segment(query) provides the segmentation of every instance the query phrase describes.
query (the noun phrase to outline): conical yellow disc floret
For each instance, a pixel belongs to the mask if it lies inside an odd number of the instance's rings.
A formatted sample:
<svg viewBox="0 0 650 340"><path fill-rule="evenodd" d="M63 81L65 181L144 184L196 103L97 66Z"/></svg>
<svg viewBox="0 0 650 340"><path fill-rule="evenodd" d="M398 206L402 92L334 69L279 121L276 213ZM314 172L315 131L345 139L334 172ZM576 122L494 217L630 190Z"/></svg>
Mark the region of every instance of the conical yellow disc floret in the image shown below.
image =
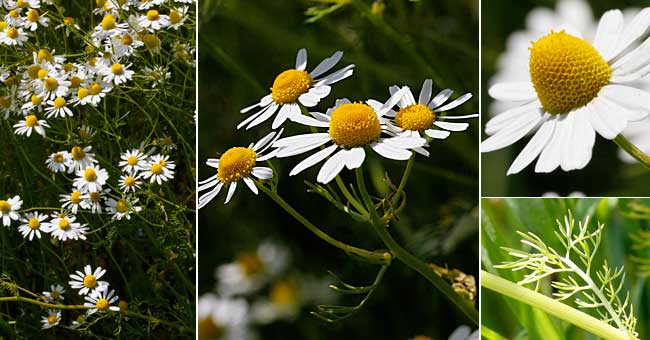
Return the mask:
<svg viewBox="0 0 650 340"><path fill-rule="evenodd" d="M257 154L251 149L243 147L233 147L225 152L220 159L217 174L217 179L225 184L233 182L249 176L256 163Z"/></svg>
<svg viewBox="0 0 650 340"><path fill-rule="evenodd" d="M395 121L399 127L404 130L421 131L430 128L436 117L434 111L427 106L422 104L414 104L400 109L396 114Z"/></svg>
<svg viewBox="0 0 650 340"><path fill-rule="evenodd" d="M283 104L296 102L299 96L307 92L313 83L312 77L305 71L292 69L281 72L276 78L271 89L272 93L272 97L275 102L279 104Z"/></svg>
<svg viewBox="0 0 650 340"><path fill-rule="evenodd" d="M341 105L332 112L329 129L329 135L333 142L345 148L350 148L363 146L371 143L377 140L381 133L381 126L376 113L373 108L368 105L360 103L351 103Z"/></svg>

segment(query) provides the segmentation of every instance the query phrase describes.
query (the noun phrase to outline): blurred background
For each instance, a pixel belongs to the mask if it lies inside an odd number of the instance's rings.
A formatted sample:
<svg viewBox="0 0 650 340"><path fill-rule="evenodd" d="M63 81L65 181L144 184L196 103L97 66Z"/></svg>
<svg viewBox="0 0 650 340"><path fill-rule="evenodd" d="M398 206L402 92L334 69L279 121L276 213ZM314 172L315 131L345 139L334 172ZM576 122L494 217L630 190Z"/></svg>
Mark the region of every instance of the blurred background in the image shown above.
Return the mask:
<svg viewBox="0 0 650 340"><path fill-rule="evenodd" d="M557 170L549 174L534 173L534 163L518 174L506 176L506 171L531 137L526 137L509 147L482 155L482 196L498 197L507 196L540 196L551 191L564 197L574 192L580 192L588 196L648 196L648 190L646 184L650 179L650 171L640 164L626 163L619 158L618 147L612 142L597 135L592 158L588 165L582 170L567 172ZM552 16L557 20L564 15L567 19L562 21L584 28L585 37L590 37L590 31L595 32L598 20L605 11L611 9L619 9L631 14L636 9L650 6L650 1L588 0L531 0L523 1L491 0L488 5L482 5L482 58L481 65L482 99L481 108L483 129L490 117L502 112L491 105L491 97L487 94L492 77L501 69L498 65L498 59L506 49L508 38L514 32L540 25L540 21ZM647 151L649 147L646 137L641 146ZM643 127L650 130L650 123ZM488 136L483 134L482 141Z"/></svg>
<svg viewBox="0 0 650 340"><path fill-rule="evenodd" d="M332 86L332 93L317 106L315 111L325 111L338 98L347 97L352 100L387 99L389 85L409 85L417 94L425 78L434 79L434 94L446 87L455 90L454 98L469 91L476 96L453 113L468 114L478 112L478 0L414 1L298 1L204 0L200 2L199 89L199 179L215 176L215 170L204 165L206 158L217 156L232 146L245 146L270 132L270 121L250 131L238 131L234 127L246 117L239 110L254 103L267 94L276 75L294 65L296 53L302 46L308 50L308 70L339 49L345 52L337 68L352 63L356 64L354 76ZM436 339L445 339L460 325L470 323L421 276L397 262L390 266L380 286L364 308L348 319L334 324L325 323L308 314L314 304L324 302L354 306L361 298L320 292L328 285L327 270L331 270L348 282L358 285L369 285L379 268L355 260L317 238L262 194L257 197L240 185L231 203L224 205L225 191L199 212L199 296L214 292L219 283L214 274L218 267L237 259L242 262L243 252L254 253L260 244L270 242L290 254L287 267L275 280L312 277L318 284L300 293L306 296L298 314L253 327L260 339L286 339L288 334L297 339L409 339L420 334ZM392 233L402 245L425 261L458 269L470 275L478 275L478 120L474 118L468 131L454 134L446 140L431 142L429 159L419 156L407 187L408 204L398 223L391 226ZM303 180L314 181L318 166L290 179L287 172L304 156L272 161L280 177L279 192L295 208L335 237L368 249L377 249L383 245L367 225L355 222L334 209L318 196L306 192ZM366 165L372 192L386 193L388 189L382 179L385 172L398 181L405 163L382 160L369 151ZM252 305L268 296L279 297L273 280L245 300ZM285 123L285 136L305 132L298 125ZM214 334L224 334L211 324L209 328ZM349 181L351 172L343 171L343 179Z"/></svg>
<svg viewBox="0 0 650 340"><path fill-rule="evenodd" d="M625 266L625 285L620 296L623 300L626 291L630 293L630 303L634 306L639 339L647 339L650 335L650 306L647 302L650 297L650 233L650 199L644 199L538 198L530 199L482 199L482 269L513 282L521 280L527 271L514 272L509 269L494 269L494 265L515 259L500 247L525 250L520 242L521 237L514 231L534 232L550 247L561 253L564 248L555 234L558 227L556 219L563 219L570 209L576 222L590 216L589 229L594 231L598 222L605 225L600 246L594 258L593 268L601 268L605 259L611 267ZM524 304L502 296L487 289L481 289L482 324L507 339L550 339L540 332L540 325L550 325L558 331L561 339L574 340L594 340L598 338L574 326ZM539 291L549 296L553 291L549 281L543 281ZM596 311L582 310L598 318ZM570 298L566 304L576 307Z"/></svg>

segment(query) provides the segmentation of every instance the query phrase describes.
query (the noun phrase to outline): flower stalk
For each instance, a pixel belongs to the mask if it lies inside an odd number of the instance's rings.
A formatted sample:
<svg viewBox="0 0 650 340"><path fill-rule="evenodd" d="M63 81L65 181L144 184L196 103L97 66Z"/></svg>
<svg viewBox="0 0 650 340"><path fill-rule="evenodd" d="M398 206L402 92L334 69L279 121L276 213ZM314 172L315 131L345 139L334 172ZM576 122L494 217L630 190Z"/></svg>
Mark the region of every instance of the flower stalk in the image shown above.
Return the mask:
<svg viewBox="0 0 650 340"><path fill-rule="evenodd" d="M650 169L650 157L638 148L627 139L623 134L619 134L614 140L617 145L627 153L646 167Z"/></svg>

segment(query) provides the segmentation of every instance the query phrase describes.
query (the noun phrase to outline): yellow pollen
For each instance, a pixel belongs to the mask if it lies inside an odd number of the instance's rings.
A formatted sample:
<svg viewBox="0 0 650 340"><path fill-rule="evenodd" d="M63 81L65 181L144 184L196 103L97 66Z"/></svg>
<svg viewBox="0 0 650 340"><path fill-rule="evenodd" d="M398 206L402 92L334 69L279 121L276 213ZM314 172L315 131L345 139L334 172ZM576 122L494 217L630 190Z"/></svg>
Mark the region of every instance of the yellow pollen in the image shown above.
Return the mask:
<svg viewBox="0 0 650 340"><path fill-rule="evenodd" d="M74 22L74 18L70 17L65 17L63 21L64 25L68 26L72 26L73 25L75 21Z"/></svg>
<svg viewBox="0 0 650 340"><path fill-rule="evenodd" d="M111 65L111 72L116 75L120 75L124 73L124 70L122 65L118 63Z"/></svg>
<svg viewBox="0 0 650 340"><path fill-rule="evenodd" d="M430 128L436 118L436 114L428 106L421 104L414 104L399 110L396 114L395 120L398 126L405 130L421 131Z"/></svg>
<svg viewBox="0 0 650 340"><path fill-rule="evenodd" d="M43 69L39 69L36 74L39 79L45 79L49 73L47 70Z"/></svg>
<svg viewBox="0 0 650 340"><path fill-rule="evenodd" d="M72 76L71 78L70 76L70 87L72 88L76 88L80 87L81 83L82 83L82 79L80 77L76 76Z"/></svg>
<svg viewBox="0 0 650 340"><path fill-rule="evenodd" d="M82 99L88 96L90 92L89 91L87 88L80 88L77 93L78 98L81 99Z"/></svg>
<svg viewBox="0 0 650 340"><path fill-rule="evenodd" d="M247 276L252 276L263 271L264 269L264 264L260 258L257 254L248 252L244 252L236 256L235 261L242 269Z"/></svg>
<svg viewBox="0 0 650 340"><path fill-rule="evenodd" d="M135 177L129 176L124 179L124 185L128 187L130 187L134 185L136 181Z"/></svg>
<svg viewBox="0 0 650 340"><path fill-rule="evenodd" d="M155 21L159 19L159 12L156 10L149 10L146 15L148 20L153 21Z"/></svg>
<svg viewBox="0 0 650 340"><path fill-rule="evenodd" d="M152 34L146 34L142 37L142 41L148 49L157 49L160 45L160 41L157 36L156 36Z"/></svg>
<svg viewBox="0 0 650 340"><path fill-rule="evenodd" d="M104 311L108 309L109 307L109 303L106 299L102 298L101 298L97 301L96 306L96 308L101 311Z"/></svg>
<svg viewBox="0 0 650 340"><path fill-rule="evenodd" d="M39 49L38 53L37 54L37 59L40 63L41 62L44 60L49 62L53 62L54 60L53 55L48 50L44 49Z"/></svg>
<svg viewBox="0 0 650 340"><path fill-rule="evenodd" d="M163 173L163 166L158 163L155 163L151 165L150 169L153 174L159 175Z"/></svg>
<svg viewBox="0 0 650 340"><path fill-rule="evenodd" d="M57 97L54 101L54 107L57 109L64 108L67 103L65 99L61 97Z"/></svg>
<svg viewBox="0 0 650 340"><path fill-rule="evenodd" d="M43 100L42 99L42 98L36 95L32 95L31 98L31 103L35 106L37 106L41 104Z"/></svg>
<svg viewBox="0 0 650 340"><path fill-rule="evenodd" d="M73 71L75 69L75 65L72 63L66 63L64 66L64 71L69 72Z"/></svg>
<svg viewBox="0 0 650 340"><path fill-rule="evenodd" d="M28 221L28 225L30 229L38 229L40 226L40 220L38 219L39 218L33 217Z"/></svg>
<svg viewBox="0 0 650 340"><path fill-rule="evenodd" d="M0 200L0 212L4 213L5 214L9 213L11 210L11 204L4 200Z"/></svg>
<svg viewBox="0 0 650 340"><path fill-rule="evenodd" d="M84 176L84 177L86 181L91 182L93 182L97 180L97 175L93 168L89 167L85 169Z"/></svg>
<svg viewBox="0 0 650 340"><path fill-rule="evenodd" d="M95 58L90 58L88 61L89 66L94 67L95 67L97 63L97 59Z"/></svg>
<svg viewBox="0 0 650 340"><path fill-rule="evenodd" d="M58 82L55 78L51 77L48 77L48 78L44 80L44 87L49 91L54 91L58 86Z"/></svg>
<svg viewBox="0 0 650 340"><path fill-rule="evenodd" d="M29 127L35 127L38 123L38 118L34 115L29 115L25 117L25 125Z"/></svg>
<svg viewBox="0 0 650 340"><path fill-rule="evenodd" d="M121 42L123 44L129 46L133 43L133 37L131 35L127 34L126 34L122 37Z"/></svg>
<svg viewBox="0 0 650 340"><path fill-rule="evenodd" d="M0 30L2 30L6 29L6 28L8 25L8 23L4 21L0 21Z"/></svg>
<svg viewBox="0 0 650 340"><path fill-rule="evenodd" d="M39 65L33 65L29 67L28 66L27 73L31 80L32 79L40 78L39 75L41 68Z"/></svg>
<svg viewBox="0 0 650 340"><path fill-rule="evenodd" d="M102 90L102 88L100 84L96 83L92 83L90 86L89 91L90 89L90 94L94 95L98 95Z"/></svg>
<svg viewBox="0 0 650 340"><path fill-rule="evenodd" d="M257 154L251 149L243 147L233 147L226 151L220 158L217 173L217 179L223 183L226 184L237 181L241 179L249 176L256 163Z"/></svg>
<svg viewBox="0 0 650 340"><path fill-rule="evenodd" d="M20 12L18 10L14 9L9 12L9 16L14 17L12 18L16 18L20 17Z"/></svg>
<svg viewBox="0 0 650 340"><path fill-rule="evenodd" d="M56 163L62 163L64 159L63 155L59 153L58 153L53 156L53 161Z"/></svg>
<svg viewBox="0 0 650 340"><path fill-rule="evenodd" d="M364 146L377 140L381 133L381 126L374 109L368 105L359 103L342 104L332 112L329 129L329 135L333 142L345 148L350 148Z"/></svg>
<svg viewBox="0 0 650 340"><path fill-rule="evenodd" d="M127 159L127 164L132 166L137 164L138 160L139 159L135 156L129 156Z"/></svg>
<svg viewBox="0 0 650 340"><path fill-rule="evenodd" d="M70 227L70 223L68 219L66 218L60 218L58 224L59 229L64 230L66 230Z"/></svg>
<svg viewBox="0 0 650 340"><path fill-rule="evenodd" d="M23 0L18 0L17 2L17 6L21 8L26 8L30 5L29 4L27 1Z"/></svg>
<svg viewBox="0 0 650 340"><path fill-rule="evenodd" d="M6 33L6 36L11 39L15 39L18 38L19 34L19 31L15 28L11 27L13 28L9 28Z"/></svg>
<svg viewBox="0 0 650 340"><path fill-rule="evenodd" d="M83 280L83 285L88 288L92 288L96 286L96 278L91 274L86 274Z"/></svg>
<svg viewBox="0 0 650 340"><path fill-rule="evenodd" d="M32 22L37 22L40 16L38 10L34 9L30 9L27 14L27 19Z"/></svg>
<svg viewBox="0 0 650 340"><path fill-rule="evenodd" d="M128 203L123 199L119 199L116 204L116 208L117 212L124 213L128 212L129 208Z"/></svg>
<svg viewBox="0 0 650 340"><path fill-rule="evenodd" d="M100 200L101 196L102 195L98 192L91 192L89 195L90 200L94 202L98 202Z"/></svg>
<svg viewBox="0 0 650 340"><path fill-rule="evenodd" d="M50 295L52 298L56 298L59 297L60 294L58 290L55 289L51 291Z"/></svg>
<svg viewBox="0 0 650 340"><path fill-rule="evenodd" d="M270 299L272 303L282 305L291 305L297 302L299 291L297 284L292 280L284 280L278 282L271 288L270 295Z"/></svg>
<svg viewBox="0 0 650 340"><path fill-rule="evenodd" d="M86 155L82 148L78 146L76 146L71 149L71 154L74 160L78 161L84 159L85 155Z"/></svg>
<svg viewBox="0 0 650 340"><path fill-rule="evenodd" d="M564 30L560 32L552 32L536 41L530 49L530 73L532 82L541 103L546 111L552 114L560 114L585 105L597 96L601 88L608 83L612 72L610 67L593 46L581 39L568 34Z"/></svg>
<svg viewBox="0 0 650 340"><path fill-rule="evenodd" d="M70 201L75 204L79 204L82 201L81 196L82 196L81 192L77 191L75 191L71 193L70 197Z"/></svg>
<svg viewBox="0 0 650 340"><path fill-rule="evenodd" d="M110 14L108 14L104 16L101 23L102 27L103 30L107 31L113 29L117 27L116 24L114 16Z"/></svg>
<svg viewBox="0 0 650 340"><path fill-rule="evenodd" d="M300 95L307 92L313 83L312 77L305 71L301 71L292 69L281 72L275 79L271 90L273 99L276 103L281 104L292 103L296 101Z"/></svg>
<svg viewBox="0 0 650 340"><path fill-rule="evenodd" d="M169 13L170 22L171 24L175 24L179 23L182 19L182 17L181 13L175 10L171 10L170 15Z"/></svg>
<svg viewBox="0 0 650 340"><path fill-rule="evenodd" d="M47 318L47 322L50 324L55 324L57 321L57 315L55 314L49 314Z"/></svg>
<svg viewBox="0 0 650 340"><path fill-rule="evenodd" d="M159 164L163 167L165 167L167 164L165 160L163 159L162 159L157 163Z"/></svg>

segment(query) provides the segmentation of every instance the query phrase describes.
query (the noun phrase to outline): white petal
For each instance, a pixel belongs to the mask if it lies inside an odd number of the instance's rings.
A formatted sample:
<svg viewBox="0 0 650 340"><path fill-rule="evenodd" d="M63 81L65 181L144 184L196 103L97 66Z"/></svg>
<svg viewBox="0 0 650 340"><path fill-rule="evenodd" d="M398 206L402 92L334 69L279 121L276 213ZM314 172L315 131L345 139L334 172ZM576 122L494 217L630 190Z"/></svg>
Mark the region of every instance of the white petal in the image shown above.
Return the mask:
<svg viewBox="0 0 650 340"><path fill-rule="evenodd" d="M631 121L636 121L644 119L650 112L650 93L639 88L628 86L611 84L602 88L598 96L605 98L627 109L627 118Z"/></svg>
<svg viewBox="0 0 650 340"><path fill-rule="evenodd" d="M541 108L541 104L538 100L531 102L520 106L514 107L504 112L498 114L487 122L485 128L485 133L489 135L495 134L497 132L507 126L522 118L526 113L530 113L532 111L539 111Z"/></svg>
<svg viewBox="0 0 650 340"><path fill-rule="evenodd" d="M429 130L425 130L425 134L432 138L440 139L444 139L448 137L450 134L450 132L448 131L437 130L431 129L427 129Z"/></svg>
<svg viewBox="0 0 650 340"><path fill-rule="evenodd" d="M428 105L430 108L434 109L441 105L449 98L450 98L453 93L453 90L449 89L444 89L434 97Z"/></svg>
<svg viewBox="0 0 650 340"><path fill-rule="evenodd" d="M307 92L308 93L304 93L299 96L298 101L302 104L307 107L313 107L317 105L321 98L321 97L318 96L314 94Z"/></svg>
<svg viewBox="0 0 650 340"><path fill-rule="evenodd" d="M340 151L343 155L345 163L346 168L350 170L357 168L361 166L365 158L365 151L363 147L357 147L350 149Z"/></svg>
<svg viewBox="0 0 650 340"><path fill-rule="evenodd" d="M555 119L550 119L545 122L542 125L528 143L525 148L521 151L508 170L507 175L518 173L530 164L540 153L547 143L550 137L552 136L555 125Z"/></svg>
<svg viewBox="0 0 650 340"><path fill-rule="evenodd" d="M290 176L296 175L308 168L318 163L324 159L332 154L339 147L336 145L332 145L322 150L321 150L305 159L296 165L290 172Z"/></svg>
<svg viewBox="0 0 650 340"><path fill-rule="evenodd" d="M258 194L258 190L253 180L248 177L244 177L246 178L243 178L244 183L246 184L253 193L257 195Z"/></svg>
<svg viewBox="0 0 650 340"><path fill-rule="evenodd" d="M410 93L410 91L408 87L404 87L398 91L389 98L382 106L378 111L377 109L377 115L381 117L382 116L389 110L393 107L401 100L403 96L409 93Z"/></svg>
<svg viewBox="0 0 650 340"><path fill-rule="evenodd" d="M333 67L339 62L343 54L343 52L339 51L337 51L330 57L323 60L310 74L311 78L315 78L331 69Z"/></svg>
<svg viewBox="0 0 650 340"><path fill-rule="evenodd" d="M408 150L395 147L389 144L384 142L384 139L370 145L372 149L380 155L384 157L389 159L400 160L407 160L411 157L412 153Z"/></svg>
<svg viewBox="0 0 650 340"><path fill-rule="evenodd" d="M433 123L435 126L451 131L463 131L467 129L469 125L469 123L465 123L445 122L437 121Z"/></svg>
<svg viewBox="0 0 650 340"><path fill-rule="evenodd" d="M279 110L272 123L272 129L276 129L282 125L286 120L289 116L290 112L290 106L288 105L282 105Z"/></svg>
<svg viewBox="0 0 650 340"><path fill-rule="evenodd" d="M329 137L319 140L315 140L307 144L298 145L291 147L280 148L280 149L275 157L282 158L293 156L304 153L319 147L323 145L329 141Z"/></svg>
<svg viewBox="0 0 650 340"><path fill-rule="evenodd" d="M329 139L329 133L308 133L304 134L296 135L278 139L272 146L278 148L291 147L295 147L300 144L307 144L318 140Z"/></svg>
<svg viewBox="0 0 650 340"><path fill-rule="evenodd" d="M251 172L252 175L259 179L265 180L269 179L273 177L273 172L271 168L265 167L254 167Z"/></svg>
<svg viewBox="0 0 650 340"><path fill-rule="evenodd" d="M507 125L490 137L482 142L480 147L482 152L488 152L500 149L508 146L514 143L523 137L539 123L540 123L545 114L539 109L534 109L529 111L522 113L521 117L513 120Z"/></svg>
<svg viewBox="0 0 650 340"><path fill-rule="evenodd" d="M302 48L298 52L296 59L295 68L297 70L305 70L307 65L307 54L306 49Z"/></svg>
<svg viewBox="0 0 650 340"><path fill-rule="evenodd" d="M235 190L236 190L237 182L235 181L236 182L232 182L229 184L229 188L228 190L226 199L224 203L225 204L227 204L231 199L234 194Z"/></svg>
<svg viewBox="0 0 650 340"><path fill-rule="evenodd" d="M568 152L565 152L562 162L562 167L564 171L581 169L585 167L589 162L591 158L596 134L594 129L591 125L588 118L589 111L585 106L571 113L574 119L572 130L569 134Z"/></svg>
<svg viewBox="0 0 650 340"><path fill-rule="evenodd" d="M553 171L559 166L562 155L564 134L565 132L561 124L565 116L560 117L552 117L550 118L556 121L555 128L552 133L547 144L543 149L535 166L535 172L548 173Z"/></svg>
<svg viewBox="0 0 650 340"><path fill-rule="evenodd" d="M590 120L592 125L600 135L607 139L614 139L627 125L627 120L620 117L612 113L619 112L620 107L616 104L607 100L603 100L597 97L590 103ZM607 128L603 129L602 124Z"/></svg>
<svg viewBox="0 0 650 340"><path fill-rule="evenodd" d="M291 118L290 119L290 120L297 123L308 126L319 127L329 127L330 124L329 121L324 121L318 120L314 118L300 114L289 117Z"/></svg>
<svg viewBox="0 0 650 340"><path fill-rule="evenodd" d="M270 105L269 105L266 110L246 127L247 130L258 125L262 123L271 117L276 111L278 107L278 104L274 103Z"/></svg>
<svg viewBox="0 0 650 340"><path fill-rule="evenodd" d="M615 49L610 57L610 58L614 58L639 38L646 33L650 24L650 8L643 8L635 17L624 29L619 39Z"/></svg>
<svg viewBox="0 0 650 340"><path fill-rule="evenodd" d="M424 82L419 96L418 103L425 105L429 103L431 97L432 89L432 80L427 78Z"/></svg>
<svg viewBox="0 0 650 340"><path fill-rule="evenodd" d="M605 60L609 60L615 51L620 36L623 31L624 23L623 14L618 10L610 10L604 13L599 22L596 35L594 39L593 45L600 53Z"/></svg>
<svg viewBox="0 0 650 340"><path fill-rule="evenodd" d="M464 103L471 98L472 98L472 94L471 93L467 93L442 107L435 109L435 111L441 112L445 111L450 110Z"/></svg>
<svg viewBox="0 0 650 340"><path fill-rule="evenodd" d="M488 92L491 97L497 100L510 101L528 101L533 100L538 96L531 82L506 82L504 83L498 83L490 87Z"/></svg>
<svg viewBox="0 0 650 340"><path fill-rule="evenodd" d="M258 154L263 152L269 147L276 141L277 141L283 132L283 129L281 129L277 132L274 131L269 133L252 146L252 150L258 153Z"/></svg>
<svg viewBox="0 0 650 340"><path fill-rule="evenodd" d="M335 83L344 79L352 75L353 74L355 65L351 64L319 80L315 85L329 85Z"/></svg>
<svg viewBox="0 0 650 340"><path fill-rule="evenodd" d="M321 168L317 176L317 181L324 184L328 183L338 175L345 165L344 154L340 151L327 160Z"/></svg>

